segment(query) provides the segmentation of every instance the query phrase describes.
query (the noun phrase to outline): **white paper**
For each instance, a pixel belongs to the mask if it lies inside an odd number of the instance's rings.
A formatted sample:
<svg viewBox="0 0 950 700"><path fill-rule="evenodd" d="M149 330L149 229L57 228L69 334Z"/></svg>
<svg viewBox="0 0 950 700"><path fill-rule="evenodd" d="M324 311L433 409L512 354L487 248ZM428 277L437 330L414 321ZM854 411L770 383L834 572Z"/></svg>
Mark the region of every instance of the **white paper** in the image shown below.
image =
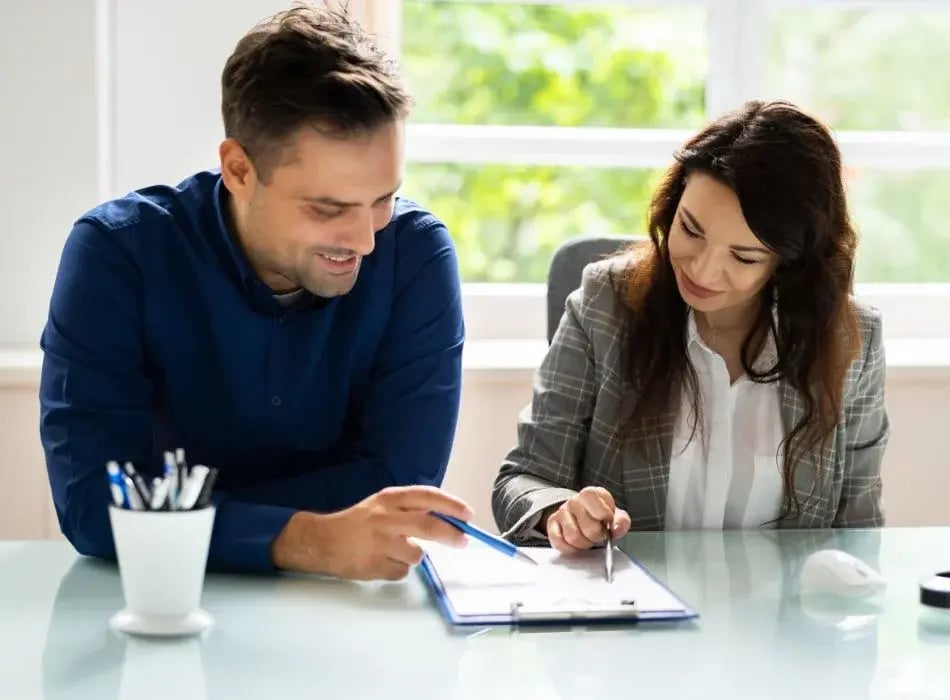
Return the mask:
<svg viewBox="0 0 950 700"><path fill-rule="evenodd" d="M510 614L512 603L519 602L535 610L579 610L594 608L621 611L625 609L623 601L634 601L637 612L684 611L685 605L620 551L615 549L613 582L607 583L604 573L604 553L601 548L569 556L562 555L550 548L523 548L523 552L539 563L538 567L518 561L472 539L467 547L459 549L431 542L420 542L437 573L453 610L460 616Z"/></svg>

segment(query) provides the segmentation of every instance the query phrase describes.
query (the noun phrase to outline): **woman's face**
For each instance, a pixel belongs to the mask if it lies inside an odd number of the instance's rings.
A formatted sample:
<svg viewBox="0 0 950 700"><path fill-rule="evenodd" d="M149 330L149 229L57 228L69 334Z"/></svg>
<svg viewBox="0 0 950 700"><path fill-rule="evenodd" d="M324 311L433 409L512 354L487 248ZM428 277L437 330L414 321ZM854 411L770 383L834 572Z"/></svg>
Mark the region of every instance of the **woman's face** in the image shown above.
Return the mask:
<svg viewBox="0 0 950 700"><path fill-rule="evenodd" d="M761 243L746 223L736 193L709 175L694 173L688 177L668 238L669 254L680 294L688 305L701 312L708 313L745 306L759 294L772 275L779 261L778 256Z"/></svg>

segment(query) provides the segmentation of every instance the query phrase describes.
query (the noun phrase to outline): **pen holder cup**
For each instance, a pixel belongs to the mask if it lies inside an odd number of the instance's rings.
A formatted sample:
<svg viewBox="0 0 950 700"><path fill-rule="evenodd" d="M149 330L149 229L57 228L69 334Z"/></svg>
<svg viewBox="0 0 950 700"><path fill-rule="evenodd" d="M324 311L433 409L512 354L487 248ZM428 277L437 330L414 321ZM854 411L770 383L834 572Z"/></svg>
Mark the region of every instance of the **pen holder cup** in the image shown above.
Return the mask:
<svg viewBox="0 0 950 700"><path fill-rule="evenodd" d="M114 629L132 634L170 636L179 636L200 633L214 624L211 616L200 608L201 597L215 512L213 506L193 510L173 511L131 510L110 506L110 518L115 544L122 589L126 607L111 618L111 624Z"/></svg>

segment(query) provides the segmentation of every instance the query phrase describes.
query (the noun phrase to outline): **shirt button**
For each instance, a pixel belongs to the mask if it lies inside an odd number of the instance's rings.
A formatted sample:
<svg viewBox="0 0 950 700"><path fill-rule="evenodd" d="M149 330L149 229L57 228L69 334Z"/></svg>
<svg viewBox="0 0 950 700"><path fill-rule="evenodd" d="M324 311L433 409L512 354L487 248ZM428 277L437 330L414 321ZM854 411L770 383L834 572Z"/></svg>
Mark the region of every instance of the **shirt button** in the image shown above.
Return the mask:
<svg viewBox="0 0 950 700"><path fill-rule="evenodd" d="M281 397L277 395L275 395L271 397L271 402L274 407L278 407L281 405L282 401Z"/></svg>

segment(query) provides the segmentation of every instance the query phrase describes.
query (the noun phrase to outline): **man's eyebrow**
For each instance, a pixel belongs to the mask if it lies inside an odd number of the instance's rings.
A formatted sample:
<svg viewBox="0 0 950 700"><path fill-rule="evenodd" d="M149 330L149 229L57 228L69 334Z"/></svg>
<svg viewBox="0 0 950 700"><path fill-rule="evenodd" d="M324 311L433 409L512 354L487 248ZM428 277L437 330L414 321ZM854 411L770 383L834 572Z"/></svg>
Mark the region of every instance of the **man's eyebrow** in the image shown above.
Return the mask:
<svg viewBox="0 0 950 700"><path fill-rule="evenodd" d="M351 208L359 205L357 203L341 201L331 197L311 197L305 196L300 199L312 204L318 204L340 208Z"/></svg>
<svg viewBox="0 0 950 700"><path fill-rule="evenodd" d="M356 202L348 202L329 197L322 196L318 197L311 197L305 196L300 198L312 204L318 204L326 206L330 206L343 209L352 208L360 205ZM401 182L395 189L377 198L376 203L384 201L394 196L401 186Z"/></svg>

